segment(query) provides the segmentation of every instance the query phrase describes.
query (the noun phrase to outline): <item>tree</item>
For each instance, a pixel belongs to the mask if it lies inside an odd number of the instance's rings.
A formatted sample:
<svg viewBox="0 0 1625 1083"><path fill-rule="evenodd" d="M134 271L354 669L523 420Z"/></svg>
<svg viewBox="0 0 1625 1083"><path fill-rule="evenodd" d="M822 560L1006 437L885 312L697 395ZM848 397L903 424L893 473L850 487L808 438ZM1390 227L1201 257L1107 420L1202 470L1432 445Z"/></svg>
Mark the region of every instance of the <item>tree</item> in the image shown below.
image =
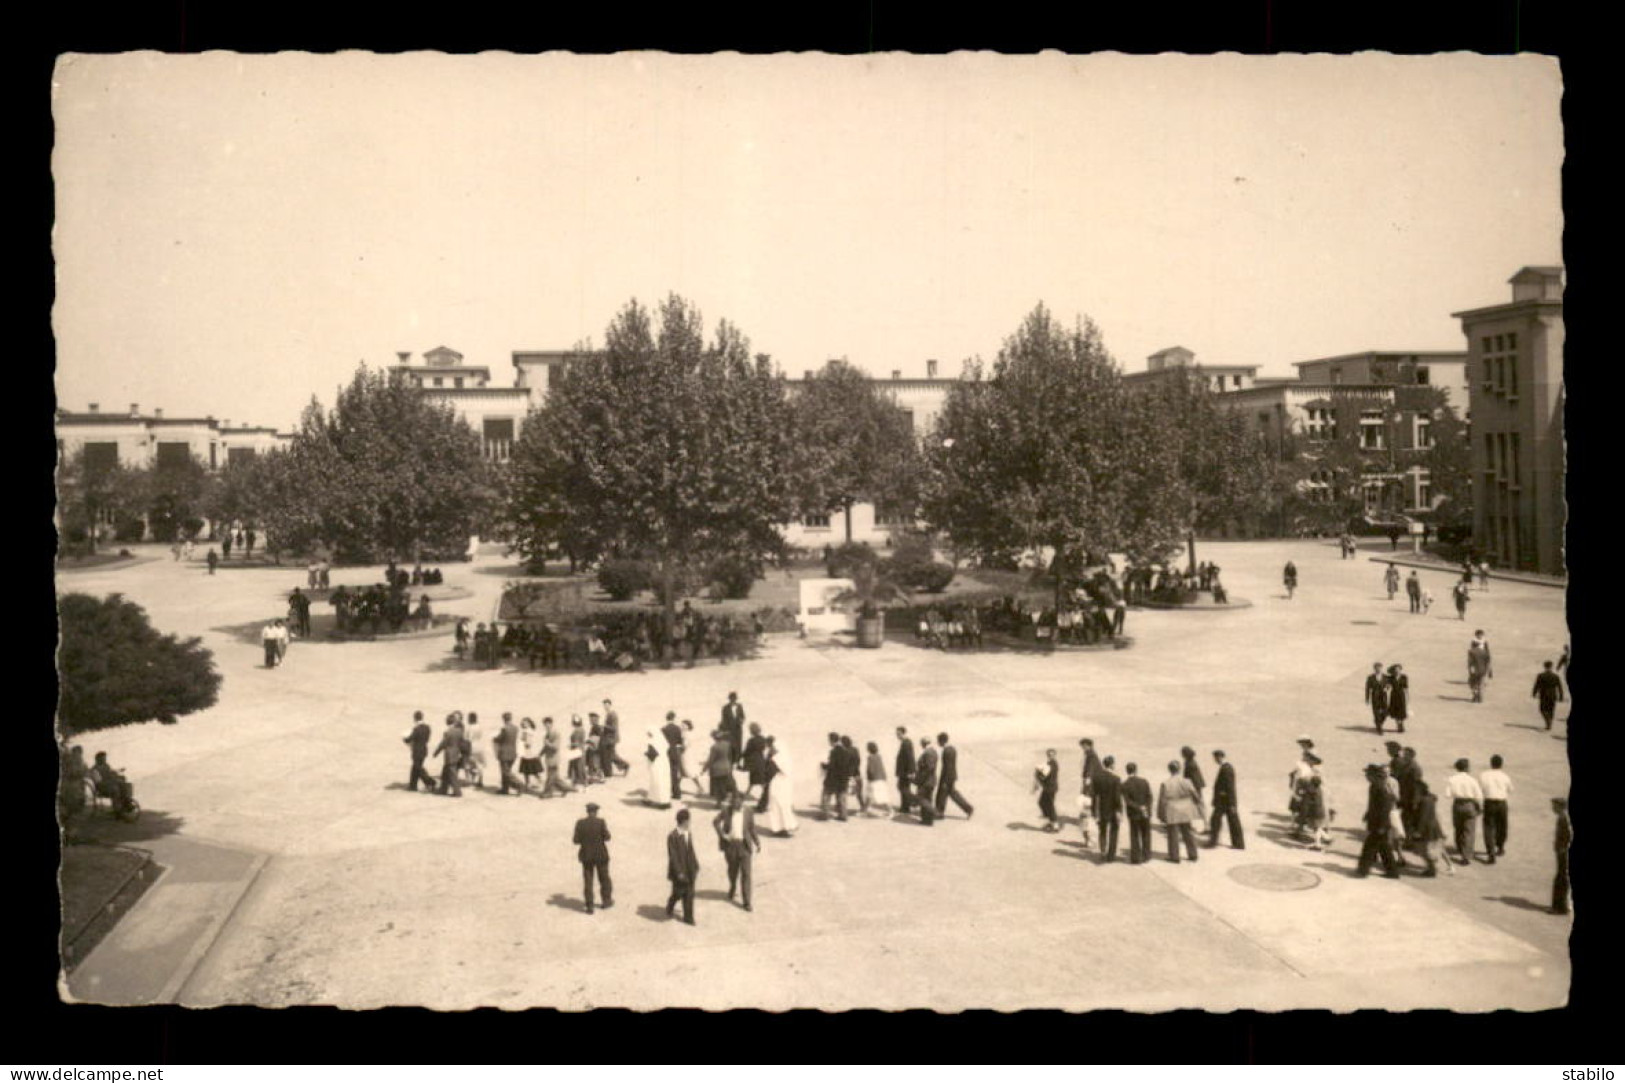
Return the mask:
<svg viewBox="0 0 1625 1083"><path fill-rule="evenodd" d="M752 361L745 336L724 320L707 345L700 313L682 298L671 294L658 310L658 331L650 312L633 300L609 324L603 351L580 347L542 405L529 416L512 454L507 510L518 550L532 558L557 545L578 556L632 557L650 562L670 622L674 611L674 586L725 558L762 561L782 554L781 526L794 514L797 479L806 471L798 453L783 381Z"/></svg>
<svg viewBox="0 0 1625 1083"><path fill-rule="evenodd" d="M1470 431L1441 388L1426 388L1431 393L1419 407L1430 413L1430 446L1422 450L1419 461L1428 471L1436 522L1442 527L1462 529L1471 527L1473 513L1472 496Z"/></svg>
<svg viewBox="0 0 1625 1083"><path fill-rule="evenodd" d="M207 504L212 479L206 467L197 459L189 457L182 462L151 467L143 472L143 503L154 539L163 542L173 541L182 534L191 532L189 524L201 517Z"/></svg>
<svg viewBox="0 0 1625 1083"><path fill-rule="evenodd" d="M910 513L918 502L920 458L911 418L864 373L845 362L833 360L804 383L794 405L797 438L806 457L799 510L804 515L839 511L844 514L846 542L852 541L851 509L855 503L866 500Z"/></svg>
<svg viewBox="0 0 1625 1083"><path fill-rule="evenodd" d="M222 681L209 652L196 637L183 640L156 632L142 607L115 593L102 599L74 592L59 598L60 643L58 653L59 690L58 715L62 727L70 733L130 723L156 720L171 723L181 716L214 705Z"/></svg>
<svg viewBox="0 0 1625 1083"><path fill-rule="evenodd" d="M82 447L58 464L57 483L58 508L64 535L71 541L84 541L90 553L96 552L99 529L108 525L121 515L127 515L139 508L144 488L142 472L115 463L103 465L88 459Z"/></svg>
<svg viewBox="0 0 1625 1083"><path fill-rule="evenodd" d="M1058 596L1066 579L1110 551L1125 551L1137 559L1158 559L1180 545L1191 502L1188 483L1179 475L1178 448L1162 437L1151 398L1128 393L1094 323L1085 319L1066 329L1040 303L1001 348L989 378L983 381L980 364L972 362L972 380L958 382L951 390L926 450L928 476L923 506L927 522L947 533L958 547L994 560L1018 550L1052 553Z"/></svg>
<svg viewBox="0 0 1625 1083"><path fill-rule="evenodd" d="M479 436L445 404L433 402L412 386L362 366L328 413L314 399L305 411L299 429L287 451L266 457L254 467L260 475L254 490L261 503L258 518L283 550L321 543L331 547L347 560L370 561L382 558L419 561L425 549L461 551L496 503L497 477L483 456Z"/></svg>

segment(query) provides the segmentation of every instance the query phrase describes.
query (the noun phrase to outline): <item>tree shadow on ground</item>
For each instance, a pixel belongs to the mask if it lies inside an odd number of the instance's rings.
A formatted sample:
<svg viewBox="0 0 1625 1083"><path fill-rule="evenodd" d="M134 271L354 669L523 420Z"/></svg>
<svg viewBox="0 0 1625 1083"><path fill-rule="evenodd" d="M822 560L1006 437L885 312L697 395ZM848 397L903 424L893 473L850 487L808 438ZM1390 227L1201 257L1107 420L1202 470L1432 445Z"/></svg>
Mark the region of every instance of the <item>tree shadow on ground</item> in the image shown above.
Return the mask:
<svg viewBox="0 0 1625 1083"><path fill-rule="evenodd" d="M549 906L579 913L585 913L585 905L584 900L573 896L568 896L562 893L554 893L546 901Z"/></svg>
<svg viewBox="0 0 1625 1083"><path fill-rule="evenodd" d="M1503 904L1517 909L1533 911L1551 914L1551 907L1522 897L1507 895L1496 896L1492 895L1480 896L1485 901L1499 902Z"/></svg>
<svg viewBox="0 0 1625 1083"><path fill-rule="evenodd" d="M185 822L184 817L158 810L143 809L139 819L132 823L116 819L104 808L92 811L87 804L85 811L77 815L67 824L72 842L77 843L86 842L110 845L130 844L176 834Z"/></svg>

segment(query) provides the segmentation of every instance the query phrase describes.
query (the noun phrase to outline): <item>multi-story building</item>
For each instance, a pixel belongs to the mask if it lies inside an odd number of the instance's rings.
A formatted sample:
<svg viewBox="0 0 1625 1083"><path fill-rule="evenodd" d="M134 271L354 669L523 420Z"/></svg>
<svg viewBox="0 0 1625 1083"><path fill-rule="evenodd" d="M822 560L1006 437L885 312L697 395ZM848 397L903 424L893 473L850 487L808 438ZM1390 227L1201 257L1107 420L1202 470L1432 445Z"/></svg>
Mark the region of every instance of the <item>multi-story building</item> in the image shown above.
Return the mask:
<svg viewBox="0 0 1625 1083"><path fill-rule="evenodd" d="M1563 425L1563 268L1556 266L1530 266L1511 277L1511 302L1454 313L1467 340L1470 370L1469 399L1472 417L1472 471L1475 543L1501 566L1553 574L1564 573L1563 537L1566 520Z"/></svg>
<svg viewBox="0 0 1625 1083"><path fill-rule="evenodd" d="M262 426L239 425L233 429L228 421L209 416L201 418L166 418L161 408L144 415L137 404L131 404L127 413L105 413L93 402L84 413L58 409L55 422L58 450L64 461L82 450L92 469L117 466L135 468L162 467L194 460L213 470L241 457L287 446L293 435Z"/></svg>

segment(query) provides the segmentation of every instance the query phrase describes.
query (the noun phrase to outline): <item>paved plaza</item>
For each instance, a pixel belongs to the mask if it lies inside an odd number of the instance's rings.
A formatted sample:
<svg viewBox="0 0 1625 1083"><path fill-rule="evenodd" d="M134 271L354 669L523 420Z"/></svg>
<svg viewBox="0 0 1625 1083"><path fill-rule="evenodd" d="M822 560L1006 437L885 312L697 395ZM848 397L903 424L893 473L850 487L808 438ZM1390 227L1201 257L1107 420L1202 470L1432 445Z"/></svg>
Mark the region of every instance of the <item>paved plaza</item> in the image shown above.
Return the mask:
<svg viewBox="0 0 1625 1083"><path fill-rule="evenodd" d="M1130 612L1131 649L1057 654L933 652L899 640L866 652L841 641L772 636L756 661L634 674L539 674L466 668L451 656L449 631L391 642L295 642L283 668L263 669L257 629L304 580L303 567L206 569L164 558L61 575L58 590L123 593L145 606L159 630L203 636L225 677L219 705L178 722L84 735L87 754L103 747L134 781L145 813L138 825L97 824L98 837L148 848L169 870L67 981L72 997L99 1002L433 1007L972 1008L1549 1008L1567 1000L1569 919L1546 913L1553 869L1551 797L1569 790L1563 704L1554 733L1543 732L1529 686L1566 640L1561 589L1496 579L1457 621L1445 571L1422 573L1438 603L1422 617L1381 589L1383 543L1340 561L1335 541L1201 543L1242 608L1223 612ZM763 837L752 914L729 904L708 801L692 802L701 867L696 927L666 920L665 838L674 814L641 805L643 735L673 709L708 730L730 690L792 756L800 827L792 839ZM1437 793L1460 755L1479 772L1498 751L1515 781L1507 858L1434 879L1353 879L1368 762L1387 759L1361 696L1372 662L1403 663L1411 678L1413 717L1406 733ZM478 711L490 736L502 712L566 720L613 698L632 774L561 800L501 797L490 789L453 800L407 791L406 731L417 708L439 729L449 710ZM1248 848L1203 850L1199 862L1168 863L1160 830L1149 865L1098 864L1072 825L1083 735L1157 784L1182 745L1226 751L1237 772ZM960 749L961 789L977 809L926 829L912 819L817 820L819 765L830 729L880 744L890 770L896 725L916 736L946 730ZM1324 755L1337 819L1330 853L1308 851L1287 837L1287 777L1305 731ZM610 828L616 907L586 916L571 829L588 799L600 803ZM513 564L494 551L446 570L447 584L471 592L439 609L487 621ZM1062 753L1064 832L1042 833L1031 774L1047 746ZM1464 656L1473 628L1489 632L1497 673L1482 704L1469 703ZM1297 598L1285 599L1278 574L1288 558L1300 569ZM334 585L376 582L378 569L335 569Z"/></svg>

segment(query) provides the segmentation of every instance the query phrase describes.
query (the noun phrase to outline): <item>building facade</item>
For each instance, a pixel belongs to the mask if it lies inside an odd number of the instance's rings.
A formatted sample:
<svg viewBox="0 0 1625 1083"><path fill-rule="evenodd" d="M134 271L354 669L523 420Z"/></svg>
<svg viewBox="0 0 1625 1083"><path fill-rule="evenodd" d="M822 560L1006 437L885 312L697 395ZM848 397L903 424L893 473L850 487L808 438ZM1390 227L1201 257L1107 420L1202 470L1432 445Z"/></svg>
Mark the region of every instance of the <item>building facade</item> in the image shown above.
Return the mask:
<svg viewBox="0 0 1625 1083"><path fill-rule="evenodd" d="M136 403L123 413L105 413L93 402L84 413L58 409L54 422L59 456L65 461L82 450L92 468L153 468L193 460L214 471L222 468L232 460L288 446L293 435L267 427L246 425L231 426L229 419L204 418L166 418L161 408L144 415Z"/></svg>
<svg viewBox="0 0 1625 1083"><path fill-rule="evenodd" d="M1535 266L1523 268L1510 279L1511 302L1453 313L1460 322L1468 347L1472 420L1472 470L1475 544L1491 561L1505 567L1558 575L1565 572L1563 541L1566 518L1564 437L1562 420L1564 332L1562 267Z"/></svg>

